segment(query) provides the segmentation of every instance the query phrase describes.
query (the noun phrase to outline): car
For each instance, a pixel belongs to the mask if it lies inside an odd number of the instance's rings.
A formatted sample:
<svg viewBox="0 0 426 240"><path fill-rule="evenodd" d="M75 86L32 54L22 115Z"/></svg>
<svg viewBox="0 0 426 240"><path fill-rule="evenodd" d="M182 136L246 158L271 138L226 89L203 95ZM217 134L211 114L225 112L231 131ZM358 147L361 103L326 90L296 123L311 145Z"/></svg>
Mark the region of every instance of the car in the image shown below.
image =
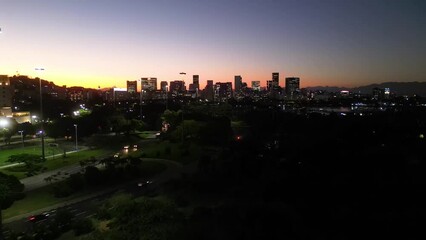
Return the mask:
<svg viewBox="0 0 426 240"><path fill-rule="evenodd" d="M138 187L142 187L152 183L152 181L145 181L143 182L139 182L138 185L137 183Z"/></svg>
<svg viewBox="0 0 426 240"><path fill-rule="evenodd" d="M28 217L28 221L33 222L33 223L42 221L46 220L49 216L49 213L41 213L43 214L32 215Z"/></svg>

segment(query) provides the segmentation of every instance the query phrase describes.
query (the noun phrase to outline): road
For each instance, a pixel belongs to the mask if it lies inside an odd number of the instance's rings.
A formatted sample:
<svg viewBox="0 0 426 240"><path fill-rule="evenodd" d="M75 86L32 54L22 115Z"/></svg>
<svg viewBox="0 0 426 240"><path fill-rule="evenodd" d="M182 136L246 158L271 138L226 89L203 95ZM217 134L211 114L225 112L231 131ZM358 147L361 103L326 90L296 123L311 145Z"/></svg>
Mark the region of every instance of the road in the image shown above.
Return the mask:
<svg viewBox="0 0 426 240"><path fill-rule="evenodd" d="M47 185L51 183L51 182L46 181L45 179L49 177L52 177L52 182L54 182L63 180L69 176L69 175L80 172L82 169L80 165L76 164L49 171L30 177L19 180L25 185L24 193ZM143 140L139 142L138 143L138 144L149 141L153 141L151 139L149 140ZM107 156L99 157L97 158L102 159L103 157L107 157L111 155L109 153ZM77 151L82 151L83 149L87 149L87 147L82 147L82 149ZM68 153L66 154L78 152L76 151L70 151L72 152L66 152ZM6 167L11 166L9 165L7 166L3 166L3 168ZM60 157L63 154L59 154ZM97 166L100 167L99 163Z"/></svg>
<svg viewBox="0 0 426 240"><path fill-rule="evenodd" d="M20 232L31 230L33 227L33 223L27 221L28 216L39 214L45 212L67 208L76 217L80 218L93 215L96 208L92 206L98 206L99 202L109 197L117 191L125 191L135 196L143 196L148 190L155 190L158 186L167 181L181 176L182 172L186 172L185 168L179 163L165 159L142 158L142 161L151 161L160 162L166 165L167 169L157 176L149 180L153 182L153 183L145 187L138 187L139 182L148 180L149 179L142 178L123 184L100 190L89 195L74 199L26 214L24 214L3 220L5 229L9 229ZM6 230L5 234L8 234Z"/></svg>

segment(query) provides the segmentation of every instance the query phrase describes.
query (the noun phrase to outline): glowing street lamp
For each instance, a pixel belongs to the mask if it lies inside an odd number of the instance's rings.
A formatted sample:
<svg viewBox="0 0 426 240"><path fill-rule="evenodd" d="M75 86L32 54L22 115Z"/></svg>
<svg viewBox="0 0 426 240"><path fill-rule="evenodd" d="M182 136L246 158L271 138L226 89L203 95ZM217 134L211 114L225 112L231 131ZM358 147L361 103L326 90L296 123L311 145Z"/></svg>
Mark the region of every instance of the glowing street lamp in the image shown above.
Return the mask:
<svg viewBox="0 0 426 240"><path fill-rule="evenodd" d="M6 128L9 124L10 123L6 120L8 119L3 118L1 119L0 120L0 130L6 130ZM5 144L6 146L6 137L5 135L3 139Z"/></svg>
<svg viewBox="0 0 426 240"><path fill-rule="evenodd" d="M75 149L77 152L78 148L78 134L77 136L78 130L78 125L76 124L74 124L75 130Z"/></svg>
<svg viewBox="0 0 426 240"><path fill-rule="evenodd" d="M166 106L166 110L168 110L168 86L165 87L165 92Z"/></svg>
<svg viewBox="0 0 426 240"><path fill-rule="evenodd" d="M23 132L25 131L21 130L19 131L18 131L21 135L22 147L24 147L24 141Z"/></svg>
<svg viewBox="0 0 426 240"><path fill-rule="evenodd" d="M140 81L140 92L139 96L140 100L139 98L140 102L139 100L140 109L139 114L140 112L140 118L142 121L142 104L143 100L142 96L143 88L142 90L143 86L142 86L143 84L142 79L137 80Z"/></svg>
<svg viewBox="0 0 426 240"><path fill-rule="evenodd" d="M7 120L3 118L4 119L0 119L0 127L2 128L6 128L8 125L8 121Z"/></svg>

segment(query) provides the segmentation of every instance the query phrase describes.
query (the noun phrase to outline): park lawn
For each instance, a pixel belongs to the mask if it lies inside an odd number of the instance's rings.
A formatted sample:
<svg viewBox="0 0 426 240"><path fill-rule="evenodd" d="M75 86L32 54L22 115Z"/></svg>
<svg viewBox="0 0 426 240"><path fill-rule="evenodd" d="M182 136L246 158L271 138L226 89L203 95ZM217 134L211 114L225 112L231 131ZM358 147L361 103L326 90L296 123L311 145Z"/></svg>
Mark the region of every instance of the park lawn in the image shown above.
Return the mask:
<svg viewBox="0 0 426 240"><path fill-rule="evenodd" d="M9 156L14 155L27 153L25 154L33 154L41 156L41 147L39 146L29 146L22 148L6 149L2 149L0 152L0 166L11 164L10 162L7 162ZM45 147L45 153L48 153L52 152L52 150L50 147L46 146ZM48 156L47 154L45 155Z"/></svg>
<svg viewBox="0 0 426 240"><path fill-rule="evenodd" d="M8 218L27 213L41 209L60 203L90 194L94 193L94 188L89 187L84 190L75 193L68 197L64 198L57 198L53 195L51 186L49 185L44 187L43 187L27 192L25 198L21 200L14 202L11 207L3 211L3 219L8 219ZM150 162L146 161L141 163L140 167L143 178L149 178L161 173L168 167L165 164L156 162ZM105 188L114 186L110 185ZM131 181L135 179L129 180Z"/></svg>
<svg viewBox="0 0 426 240"><path fill-rule="evenodd" d="M136 132L137 136L138 136L143 139L145 139L149 137L151 137L157 133L159 131L144 131L140 132Z"/></svg>
<svg viewBox="0 0 426 240"><path fill-rule="evenodd" d="M201 146L195 142L186 143L183 148L181 143L174 143L167 141L162 141L160 142L150 143L143 147L142 151L144 157L153 158L159 158L172 160L184 164L188 164L199 159L202 151Z"/></svg>
<svg viewBox="0 0 426 240"><path fill-rule="evenodd" d="M32 212L41 209L69 200L74 199L83 195L83 192L72 195L66 198L58 198L54 197L51 191L51 186L46 186L26 193L26 195L24 199L14 202L11 207L3 211L3 219L7 219L15 216Z"/></svg>
<svg viewBox="0 0 426 240"><path fill-rule="evenodd" d="M48 158L44 164L44 165L47 169L48 170L54 170L60 168L78 163L82 160L86 160L91 158L93 157L97 158L98 157L103 157L109 154L113 154L111 150L103 149L92 149L90 150L85 150L77 152L72 153L68 153L66 158L61 157L63 156L58 156L54 158Z"/></svg>
<svg viewBox="0 0 426 240"><path fill-rule="evenodd" d="M66 159L61 156L57 156L54 158L48 157L43 165L46 169L48 171L79 163L79 161L89 159L92 157L102 157L108 154L113 153L109 150L105 149L95 149L91 150L85 150L73 153L68 153ZM26 172L17 170L15 169L24 169L20 166L16 166L10 168L0 169L0 172L4 172L2 173L15 176L19 179L22 179L26 177Z"/></svg>
<svg viewBox="0 0 426 240"><path fill-rule="evenodd" d="M23 147L19 147L8 149L1 149L0 152L0 166L2 166L10 164L10 162L7 162L9 156L14 155L26 153L27 154L33 154L41 156L42 154L41 148L41 144L32 144L28 143L27 146ZM52 155L53 154L58 154L62 152L63 152L63 148L67 149L67 145L62 146L60 145L57 147L50 147L48 143L50 142L54 142L53 139L50 139L45 141L45 156L48 157Z"/></svg>

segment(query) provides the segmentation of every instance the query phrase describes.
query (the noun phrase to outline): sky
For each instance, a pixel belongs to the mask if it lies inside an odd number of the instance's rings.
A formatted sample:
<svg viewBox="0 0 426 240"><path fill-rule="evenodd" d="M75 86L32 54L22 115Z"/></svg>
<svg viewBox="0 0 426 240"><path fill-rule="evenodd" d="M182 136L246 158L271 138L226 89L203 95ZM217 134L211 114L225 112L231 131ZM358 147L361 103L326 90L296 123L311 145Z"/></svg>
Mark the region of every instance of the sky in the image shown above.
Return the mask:
<svg viewBox="0 0 426 240"><path fill-rule="evenodd" d="M351 87L391 81L426 81L426 1L421 0L213 0L12 0L0 0L0 74L12 75L19 74L46 79L58 85L94 87L126 87L126 80L136 80L142 77L157 77L158 81L185 80L188 85L195 74L200 75L200 83L203 88L208 80L219 82L233 82L234 76L239 74L250 87L252 80L259 80L263 86L272 78L272 72L280 72L280 85L284 87L285 77L300 77L301 87L316 86L328 86ZM43 67L45 71L35 71L35 67Z"/></svg>

